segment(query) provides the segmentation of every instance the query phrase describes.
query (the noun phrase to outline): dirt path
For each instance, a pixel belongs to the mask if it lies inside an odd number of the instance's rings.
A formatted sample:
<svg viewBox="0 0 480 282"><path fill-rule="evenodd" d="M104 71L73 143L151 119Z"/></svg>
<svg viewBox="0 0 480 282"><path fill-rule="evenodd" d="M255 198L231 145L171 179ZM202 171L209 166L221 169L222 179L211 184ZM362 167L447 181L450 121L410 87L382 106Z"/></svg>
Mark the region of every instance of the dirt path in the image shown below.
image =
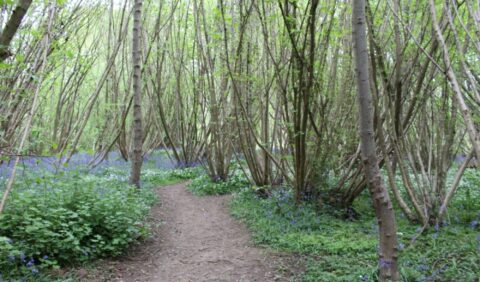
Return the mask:
<svg viewBox="0 0 480 282"><path fill-rule="evenodd" d="M264 249L252 247L249 233L245 226L232 218L227 211L228 196L204 197L196 197L185 189L185 184L178 184L158 189L162 205L152 208L152 220L157 223L153 230L153 237L146 242L131 249L120 261L112 262L110 268L111 276L104 280L125 281L159 281L164 282L203 281L290 281L284 276L290 276L285 265L289 257L278 254L267 253ZM283 274L279 274L278 269L283 269Z"/></svg>

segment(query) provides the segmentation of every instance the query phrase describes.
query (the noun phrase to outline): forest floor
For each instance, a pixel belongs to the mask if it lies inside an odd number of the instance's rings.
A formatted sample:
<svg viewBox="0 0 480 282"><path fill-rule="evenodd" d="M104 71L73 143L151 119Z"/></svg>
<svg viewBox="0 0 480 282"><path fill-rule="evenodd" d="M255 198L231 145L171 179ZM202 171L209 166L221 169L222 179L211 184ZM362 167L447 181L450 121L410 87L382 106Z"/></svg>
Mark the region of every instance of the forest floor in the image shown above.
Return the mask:
<svg viewBox="0 0 480 282"><path fill-rule="evenodd" d="M151 209L152 235L148 240L129 249L125 255L114 261L105 261L93 271L81 271L77 274L82 282L93 281L123 281L127 282L140 281L161 281L165 282L174 281L288 281L296 280L295 273L301 272L299 264L292 268L299 260L291 255L283 254L252 246L249 232L245 226L230 216L228 206L230 196L220 196L198 197L193 195L185 187L184 183L163 187L156 190L162 202Z"/></svg>

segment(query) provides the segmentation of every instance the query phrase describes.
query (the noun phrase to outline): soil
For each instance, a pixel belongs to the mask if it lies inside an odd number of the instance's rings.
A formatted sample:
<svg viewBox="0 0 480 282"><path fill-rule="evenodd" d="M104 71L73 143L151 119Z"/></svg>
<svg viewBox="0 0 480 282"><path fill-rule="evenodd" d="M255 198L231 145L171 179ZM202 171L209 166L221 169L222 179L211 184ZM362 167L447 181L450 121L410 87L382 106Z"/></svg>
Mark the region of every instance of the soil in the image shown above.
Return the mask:
<svg viewBox="0 0 480 282"><path fill-rule="evenodd" d="M162 204L154 207L151 212L152 230L151 238L129 249L126 254L116 261L106 261L102 267L94 273L84 274L82 281L123 281L127 282L140 281L178 282L196 281L293 281L299 266L291 267L301 259L286 254L276 253L252 245L249 231L244 225L231 217L228 211L229 196L196 197L189 192L184 183L159 188L158 191Z"/></svg>

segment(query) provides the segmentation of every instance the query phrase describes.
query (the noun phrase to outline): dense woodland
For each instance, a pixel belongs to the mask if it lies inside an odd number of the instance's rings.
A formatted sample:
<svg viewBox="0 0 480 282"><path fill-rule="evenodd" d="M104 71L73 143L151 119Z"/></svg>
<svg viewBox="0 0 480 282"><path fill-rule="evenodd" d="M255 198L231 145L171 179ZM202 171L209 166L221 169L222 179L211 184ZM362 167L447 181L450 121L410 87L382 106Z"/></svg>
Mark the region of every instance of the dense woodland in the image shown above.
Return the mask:
<svg viewBox="0 0 480 282"><path fill-rule="evenodd" d="M480 277L480 171L480 2L473 0L237 0L233 1L217 0L0 0L0 196L0 271L6 279L57 281L50 271L120 254L129 244L149 236L145 219L154 199L154 188L168 182L193 179L189 188L197 194L233 194L232 213L248 224L257 243L288 252L301 253L306 257L305 281L477 281Z"/></svg>

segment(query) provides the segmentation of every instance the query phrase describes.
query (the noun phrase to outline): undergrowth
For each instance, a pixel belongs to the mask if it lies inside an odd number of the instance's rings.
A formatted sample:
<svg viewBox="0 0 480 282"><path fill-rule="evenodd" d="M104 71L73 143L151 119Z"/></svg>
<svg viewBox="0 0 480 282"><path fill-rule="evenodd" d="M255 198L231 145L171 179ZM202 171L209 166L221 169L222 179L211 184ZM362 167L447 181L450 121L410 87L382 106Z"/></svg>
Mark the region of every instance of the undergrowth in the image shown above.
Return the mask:
<svg viewBox="0 0 480 282"><path fill-rule="evenodd" d="M193 179L193 181L188 184L187 187L192 193L199 196L214 195L221 195L230 194L239 190L249 184L248 180L245 177L241 172L237 170L226 181L218 180L216 181L206 174L202 174Z"/></svg>
<svg viewBox="0 0 480 282"><path fill-rule="evenodd" d="M142 171L142 189L128 185L128 166L110 166L98 171L90 172L79 169L56 171L40 169L36 166L31 168L25 167L20 170L14 189L8 200L6 208L0 216L0 281L18 281L52 281L50 270L70 265L83 264L96 259L115 256L121 254L127 246L136 241L146 238L149 234L149 226L146 219L151 206L158 200L152 188L180 182L198 175L198 169L193 168L178 170L163 170L147 168Z"/></svg>
<svg viewBox="0 0 480 282"><path fill-rule="evenodd" d="M309 204L295 206L291 190L286 188L276 189L269 198L260 198L252 188L246 188L234 196L231 205L232 214L246 222L253 232L254 239L257 244L266 245L278 250L303 254L306 258L306 271L303 277L303 281L376 281L378 237L378 230L368 195L363 195L355 202L355 208L362 216L359 220L347 221L332 213L333 208L325 207L320 210ZM476 281L480 276L480 237L478 227L468 223L454 224L440 228L434 228L418 237L418 226L409 223L400 215L398 219L399 261L403 281ZM413 238L415 243L411 244Z"/></svg>

